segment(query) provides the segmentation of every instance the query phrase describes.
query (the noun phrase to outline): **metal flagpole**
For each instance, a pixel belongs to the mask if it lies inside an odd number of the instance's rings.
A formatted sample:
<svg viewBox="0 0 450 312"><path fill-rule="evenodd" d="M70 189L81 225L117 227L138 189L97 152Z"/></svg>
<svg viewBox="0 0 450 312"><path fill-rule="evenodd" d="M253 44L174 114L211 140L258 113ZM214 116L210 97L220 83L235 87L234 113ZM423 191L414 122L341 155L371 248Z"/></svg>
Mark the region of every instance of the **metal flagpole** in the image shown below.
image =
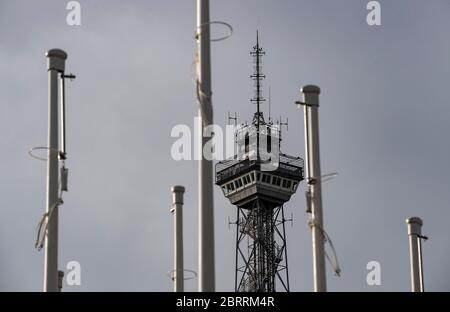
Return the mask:
<svg viewBox="0 0 450 312"><path fill-rule="evenodd" d="M424 290L423 272L422 255L422 251L421 240L428 238L422 235L421 228L423 224L422 220L418 217L413 217L406 220L408 230L410 253L411 279L411 292L423 292Z"/></svg>
<svg viewBox="0 0 450 312"><path fill-rule="evenodd" d="M215 291L215 265L214 234L214 218L213 195L213 172L212 161L204 158L203 149L209 138L203 136L203 129L213 123L213 116L211 98L211 71L210 48L210 29L209 6L209 0L197 0L197 41L198 45L197 76L197 94L201 124L199 133L201 145L200 144L199 179L199 249L198 270L199 274L198 289L202 292L206 291L210 292Z"/></svg>
<svg viewBox="0 0 450 312"><path fill-rule="evenodd" d="M319 144L319 126L318 113L320 88L313 85L309 85L302 88L303 100L300 104L304 106L305 143L306 181L308 185L307 198L308 210L311 214L310 224L312 231L313 262L314 292L326 292L326 276L324 246L323 221L322 206L321 183L320 153Z"/></svg>
<svg viewBox="0 0 450 312"><path fill-rule="evenodd" d="M174 292L184 292L184 272L183 249L183 224L182 209L184 201L183 196L185 189L183 186L173 186L171 190L173 194L173 206L170 212L174 214L175 219L174 232Z"/></svg>
<svg viewBox="0 0 450 312"><path fill-rule="evenodd" d="M65 62L67 55L64 51L57 49L51 49L46 54L47 58L49 83L49 101L48 99L49 111L48 142L47 173L47 188L46 209L48 226L45 238L45 255L44 292L57 292L61 289L59 287L58 258L58 207L59 203L58 170L59 170L58 159L59 155L58 132L58 74L63 74L65 69Z"/></svg>

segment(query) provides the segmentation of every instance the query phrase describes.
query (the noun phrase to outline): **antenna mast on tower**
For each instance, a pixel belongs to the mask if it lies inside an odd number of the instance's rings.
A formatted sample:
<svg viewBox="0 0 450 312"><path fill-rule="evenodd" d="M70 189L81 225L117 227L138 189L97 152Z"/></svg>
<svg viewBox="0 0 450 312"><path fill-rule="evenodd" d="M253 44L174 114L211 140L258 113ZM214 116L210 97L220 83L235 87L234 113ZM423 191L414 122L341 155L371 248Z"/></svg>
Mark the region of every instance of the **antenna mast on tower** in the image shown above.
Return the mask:
<svg viewBox="0 0 450 312"><path fill-rule="evenodd" d="M260 110L260 104L265 101L262 95L262 80L266 77L261 73L262 67L262 56L265 55L265 51L259 46L259 34L257 30L257 37L256 44L253 49L250 53L253 57L254 69L254 73L250 76L254 81L254 85L255 89L254 92L254 96L250 101L257 104L257 110L253 118L253 123L256 127L257 134L256 141L256 146L257 160L260 157L259 152L259 145L260 147L259 137L260 125L266 124L265 123L262 112Z"/></svg>
<svg viewBox="0 0 450 312"><path fill-rule="evenodd" d="M266 123L259 105L266 100L262 97L262 86L261 81L266 77L262 74L261 59L265 53L259 44L259 37L257 32L257 41L251 53L254 64L254 73L250 76L254 81L255 93L251 101L257 105L251 125L245 124L236 131L238 154L232 158L216 163L216 184L220 186L224 194L237 209L236 226L236 248L235 291L256 292L273 292L280 288L286 291L290 290L289 283L285 224L287 220L284 215L284 205L296 191L299 183L303 178L303 160L299 157L289 156L279 152L280 138L279 126L271 123Z"/></svg>

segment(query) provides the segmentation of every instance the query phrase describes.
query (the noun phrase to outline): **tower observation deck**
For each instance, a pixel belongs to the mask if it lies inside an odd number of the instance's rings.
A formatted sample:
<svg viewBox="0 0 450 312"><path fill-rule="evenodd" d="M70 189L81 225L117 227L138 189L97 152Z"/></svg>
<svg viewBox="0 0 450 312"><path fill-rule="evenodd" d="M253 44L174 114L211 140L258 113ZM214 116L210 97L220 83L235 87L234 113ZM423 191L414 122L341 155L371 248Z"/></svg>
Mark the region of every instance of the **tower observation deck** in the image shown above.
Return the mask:
<svg viewBox="0 0 450 312"><path fill-rule="evenodd" d="M250 101L257 105L251 125L242 125L235 133L238 153L232 158L217 163L215 167L215 183L220 186L224 194L237 209L235 291L262 292L274 292L278 288L285 291L289 291L289 282L285 225L284 203L290 200L291 196L296 192L299 182L303 180L303 158L287 155L280 152L281 142L281 136L280 125L265 121L263 114L260 110L260 106L265 100L262 95L262 81L265 77L261 71L261 63L262 57L265 53L259 44L259 39L257 33L257 41L251 53L254 61L254 72L251 76L255 84L255 95Z"/></svg>

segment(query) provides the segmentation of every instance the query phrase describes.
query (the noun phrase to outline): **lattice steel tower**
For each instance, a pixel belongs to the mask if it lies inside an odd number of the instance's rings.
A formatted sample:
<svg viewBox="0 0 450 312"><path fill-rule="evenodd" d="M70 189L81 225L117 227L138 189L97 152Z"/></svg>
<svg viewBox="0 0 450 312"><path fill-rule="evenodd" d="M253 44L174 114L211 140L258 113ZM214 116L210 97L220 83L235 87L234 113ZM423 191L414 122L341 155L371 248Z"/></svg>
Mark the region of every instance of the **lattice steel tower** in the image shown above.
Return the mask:
<svg viewBox="0 0 450 312"><path fill-rule="evenodd" d="M216 184L220 186L224 194L237 208L235 291L274 292L280 285L285 291L289 291L289 282L285 228L285 217L283 204L295 193L299 183L303 178L303 159L280 153L280 144L281 140L280 123L274 125L270 120L266 122L260 108L260 104L266 100L262 97L261 82L265 77L261 71L261 59L265 53L259 45L258 33L257 40L251 54L254 60L254 72L251 76L255 84L255 93L251 101L256 104L256 111L251 125L244 125L237 129L235 134L238 152L233 158L222 161L216 164Z"/></svg>

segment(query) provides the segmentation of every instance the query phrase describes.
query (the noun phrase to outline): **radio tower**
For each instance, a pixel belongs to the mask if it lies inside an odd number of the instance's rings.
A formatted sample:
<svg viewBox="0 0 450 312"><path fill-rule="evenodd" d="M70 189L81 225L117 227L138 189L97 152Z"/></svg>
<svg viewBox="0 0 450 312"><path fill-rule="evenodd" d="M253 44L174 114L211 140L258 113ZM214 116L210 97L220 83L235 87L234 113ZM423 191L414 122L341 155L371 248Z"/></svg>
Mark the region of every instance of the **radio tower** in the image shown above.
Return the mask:
<svg viewBox="0 0 450 312"><path fill-rule="evenodd" d="M274 125L270 122L265 122L263 114L260 110L260 104L266 100L262 97L261 82L265 77L261 71L261 59L265 53L259 44L258 32L257 41L251 53L254 59L254 72L251 76L255 84L255 93L251 101L256 104L256 111L251 125L245 125L236 130L236 141L239 153L232 158L216 164L216 184L220 186L225 196L237 207L236 254L235 291L240 292L273 292L280 287L285 291L289 291L289 283L285 226L286 221L283 206L296 191L298 184L303 178L303 159L279 153L281 138L280 125Z"/></svg>

